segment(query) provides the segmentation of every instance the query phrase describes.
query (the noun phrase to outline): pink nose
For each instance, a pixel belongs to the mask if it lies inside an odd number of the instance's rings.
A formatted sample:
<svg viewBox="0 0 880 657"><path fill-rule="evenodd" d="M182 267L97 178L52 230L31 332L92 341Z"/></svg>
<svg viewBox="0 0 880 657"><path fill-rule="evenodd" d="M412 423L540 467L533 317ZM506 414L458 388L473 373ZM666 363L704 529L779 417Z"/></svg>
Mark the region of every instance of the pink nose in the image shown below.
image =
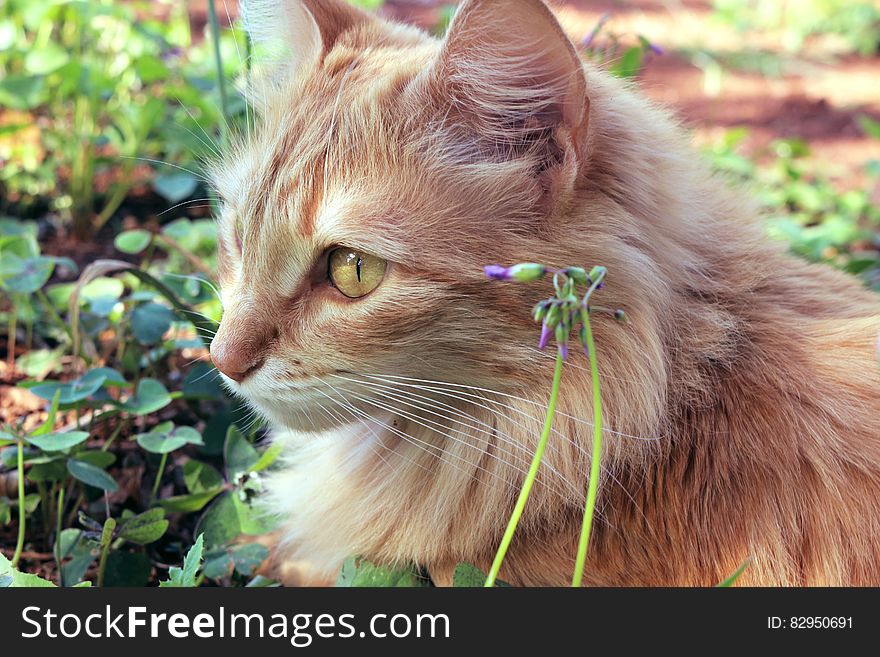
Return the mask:
<svg viewBox="0 0 880 657"><path fill-rule="evenodd" d="M218 370L231 379L239 383L252 374L259 370L265 360L263 353L246 348L243 345L216 339L212 341L210 350L211 358Z"/></svg>
<svg viewBox="0 0 880 657"><path fill-rule="evenodd" d="M241 383L249 376L258 371L265 361L272 344L277 336L277 328L272 321L258 321L254 315L231 314L224 318L211 344L210 351L212 361L219 371L234 381Z"/></svg>

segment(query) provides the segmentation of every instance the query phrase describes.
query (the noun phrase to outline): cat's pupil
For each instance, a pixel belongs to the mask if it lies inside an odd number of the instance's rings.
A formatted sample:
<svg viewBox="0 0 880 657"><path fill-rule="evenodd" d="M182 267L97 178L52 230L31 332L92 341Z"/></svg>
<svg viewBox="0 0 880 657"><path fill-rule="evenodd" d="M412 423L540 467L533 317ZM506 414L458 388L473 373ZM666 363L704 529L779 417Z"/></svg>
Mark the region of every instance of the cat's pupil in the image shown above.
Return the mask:
<svg viewBox="0 0 880 657"><path fill-rule="evenodd" d="M360 255L358 255L356 265L356 273L358 282L362 282L361 275L362 259Z"/></svg>

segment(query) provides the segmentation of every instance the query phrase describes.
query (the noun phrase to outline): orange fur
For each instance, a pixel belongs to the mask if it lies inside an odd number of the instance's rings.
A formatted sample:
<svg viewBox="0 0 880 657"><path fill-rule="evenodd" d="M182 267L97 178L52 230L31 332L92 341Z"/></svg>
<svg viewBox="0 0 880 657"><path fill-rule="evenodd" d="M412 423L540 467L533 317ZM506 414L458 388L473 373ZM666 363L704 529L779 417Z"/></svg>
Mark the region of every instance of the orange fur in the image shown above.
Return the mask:
<svg viewBox="0 0 880 657"><path fill-rule="evenodd" d="M539 0L466 0L443 42L409 27L390 24L331 0L251 1L251 29L276 56L249 92L259 112L258 129L215 166L214 179L225 204L221 220L223 320L212 349L216 359L251 372L240 382L226 382L269 420L285 447L286 465L270 482L270 506L286 519L281 554L309 560L320 574L331 576L345 557L356 553L384 563L417 562L444 583L459 560L489 567L540 432L554 356L538 352L529 308L547 293L546 284L489 283L482 277L482 264L538 261L557 266L603 264L610 272L602 303L624 309L631 321L623 326L598 315L594 323L607 426L598 513L585 579L591 585L711 585L752 557L741 583L764 585L880 585L880 372L874 351L880 320L880 302L855 280L826 267L804 263L767 240L744 193L727 189L692 151L681 129L628 85L580 61L552 15ZM563 585L570 580L585 491L591 441L591 383L585 360L574 356L564 372L558 419L535 487L500 577L515 584ZM335 244L358 248L389 260L380 288L362 299L346 299L324 281L325 252Z"/></svg>

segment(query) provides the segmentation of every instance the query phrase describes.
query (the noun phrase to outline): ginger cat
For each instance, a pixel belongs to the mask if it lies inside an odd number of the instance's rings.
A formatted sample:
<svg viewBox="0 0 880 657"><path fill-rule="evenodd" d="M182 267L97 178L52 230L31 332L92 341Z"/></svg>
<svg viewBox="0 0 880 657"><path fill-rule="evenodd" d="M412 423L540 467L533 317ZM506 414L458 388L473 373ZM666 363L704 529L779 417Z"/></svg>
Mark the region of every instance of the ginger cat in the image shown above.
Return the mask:
<svg viewBox="0 0 880 657"><path fill-rule="evenodd" d="M585 580L590 585L713 585L752 558L739 583L750 585L880 585L880 373L874 350L880 324L879 298L839 271L798 260L767 239L748 199L711 175L675 122L625 83L583 62L549 10L540 0L465 0L444 39L375 18L338 0L260 0L245 5L250 34L269 62L248 89L259 118L256 129L213 168L214 181L224 203L220 223L220 274L225 313L210 352L227 385L267 418L285 449L286 466L270 480L270 504L286 521L278 558L304 560L330 582L345 556L424 566L436 583L449 583L454 565L465 560L487 571L505 526L542 426L555 354L539 352L530 306L548 293L548 285L488 282L481 266L534 260L557 266L602 264L610 273L600 303L626 310L627 326L597 314L594 324L607 427L600 494ZM591 386L586 358L574 354L564 371L559 411L539 477L499 577L518 585L564 585L570 582L587 485L591 439Z"/></svg>

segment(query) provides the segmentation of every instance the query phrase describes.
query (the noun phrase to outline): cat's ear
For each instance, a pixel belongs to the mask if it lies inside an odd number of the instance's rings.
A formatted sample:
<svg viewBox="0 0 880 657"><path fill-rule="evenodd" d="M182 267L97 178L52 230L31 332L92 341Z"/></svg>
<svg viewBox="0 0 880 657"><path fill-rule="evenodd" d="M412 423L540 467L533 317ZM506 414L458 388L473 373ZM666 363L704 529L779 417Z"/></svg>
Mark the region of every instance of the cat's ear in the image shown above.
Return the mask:
<svg viewBox="0 0 880 657"><path fill-rule="evenodd" d="M276 84L295 76L300 72L318 64L323 54L331 49L340 35L359 24L372 19L369 15L342 0L243 0L241 10L244 26L257 52L257 58L265 70L261 72L261 83Z"/></svg>
<svg viewBox="0 0 880 657"><path fill-rule="evenodd" d="M466 0L455 15L432 73L433 80L475 131L494 143L507 144L528 143L541 131L563 131L563 137L577 143L586 130L589 104L583 67L574 47L551 12L541 0Z"/></svg>

